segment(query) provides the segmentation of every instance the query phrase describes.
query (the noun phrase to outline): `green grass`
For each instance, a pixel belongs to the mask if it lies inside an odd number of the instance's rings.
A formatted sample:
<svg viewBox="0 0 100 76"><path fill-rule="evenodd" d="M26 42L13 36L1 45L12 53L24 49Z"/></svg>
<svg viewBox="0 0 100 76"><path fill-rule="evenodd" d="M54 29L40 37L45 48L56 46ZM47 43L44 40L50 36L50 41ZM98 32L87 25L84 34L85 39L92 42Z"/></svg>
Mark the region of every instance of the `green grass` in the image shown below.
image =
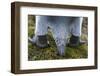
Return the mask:
<svg viewBox="0 0 100 76"><path fill-rule="evenodd" d="M87 56L87 47L88 49L87 44L81 45L77 47L70 47L66 46L65 52L65 56L61 56L57 55L57 50L55 42L52 36L51 32L48 32L48 37L47 35L48 39L49 43L50 41L50 47L42 49L37 47L37 46L34 45L30 43L28 43L28 60L32 61L35 60L46 60L61 59L76 59L83 58L87 58L88 54ZM33 16L29 16L28 19L28 36L32 37L34 34L35 24L34 26L35 22L34 24L35 21L35 18ZM82 34L82 38L81 36L82 39L87 41L87 35L86 34Z"/></svg>

